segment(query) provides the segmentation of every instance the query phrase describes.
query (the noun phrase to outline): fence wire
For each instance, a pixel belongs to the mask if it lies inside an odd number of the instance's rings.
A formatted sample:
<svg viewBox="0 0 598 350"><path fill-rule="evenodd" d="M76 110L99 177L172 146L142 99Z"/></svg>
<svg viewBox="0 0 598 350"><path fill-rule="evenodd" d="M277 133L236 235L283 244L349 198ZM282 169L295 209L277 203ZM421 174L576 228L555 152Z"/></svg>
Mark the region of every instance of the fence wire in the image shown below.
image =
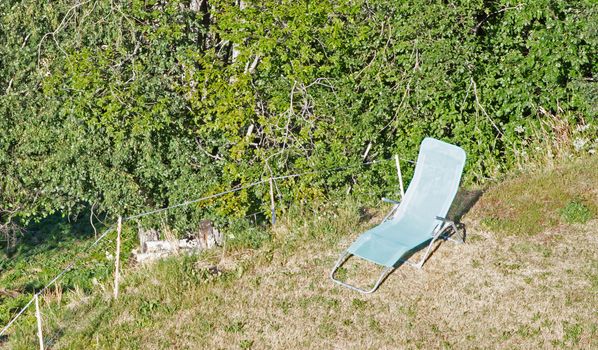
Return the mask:
<svg viewBox="0 0 598 350"><path fill-rule="evenodd" d="M222 192L186 201L170 206L152 210L122 218L123 223L124 222L159 213L173 209L186 206L203 201L216 198L256 186L271 181L288 179L308 175L358 168L363 166L381 163L392 160L394 158L385 158L387 159L376 160L353 165L342 166L304 172L279 176L275 176L250 183L246 185L236 187ZM36 297L38 297L74 267L82 259L78 259L73 261L41 289L37 292L34 295L24 307L19 310L19 311L0 332L0 336L3 336L16 321L33 303ZM82 255L86 254L95 247L115 228L113 223L90 245L77 255ZM415 164L414 161L400 158L400 160L408 163ZM257 215L257 212L244 217Z"/></svg>

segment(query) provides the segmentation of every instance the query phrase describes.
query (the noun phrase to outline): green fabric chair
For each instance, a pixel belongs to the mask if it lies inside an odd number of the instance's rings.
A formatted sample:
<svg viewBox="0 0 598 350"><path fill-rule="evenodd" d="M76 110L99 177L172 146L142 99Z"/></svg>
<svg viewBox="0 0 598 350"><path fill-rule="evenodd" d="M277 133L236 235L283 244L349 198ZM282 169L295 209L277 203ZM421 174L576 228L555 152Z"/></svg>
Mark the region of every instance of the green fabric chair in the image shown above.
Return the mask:
<svg viewBox="0 0 598 350"><path fill-rule="evenodd" d="M341 285L366 294L374 292L388 275L404 262L419 269L423 266L435 241L439 238L451 239L448 233L451 229L457 234L455 223L445 218L457 192L466 156L464 150L459 147L431 138L425 138L421 144L413 178L401 202L382 198L387 202L394 203L393 207L381 224L363 233L340 257L330 274L332 280ZM366 290L350 285L335 278L335 273L352 255L385 267L372 289ZM415 263L408 261L409 256L423 248L427 249L419 262ZM460 243L465 239L462 235Z"/></svg>

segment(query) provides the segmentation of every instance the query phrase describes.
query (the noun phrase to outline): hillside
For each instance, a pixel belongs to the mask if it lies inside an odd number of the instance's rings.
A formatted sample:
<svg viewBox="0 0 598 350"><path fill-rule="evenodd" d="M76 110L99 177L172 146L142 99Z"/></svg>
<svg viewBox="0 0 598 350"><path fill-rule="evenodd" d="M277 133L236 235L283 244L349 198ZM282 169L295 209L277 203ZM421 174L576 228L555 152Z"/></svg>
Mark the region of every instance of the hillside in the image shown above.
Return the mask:
<svg viewBox="0 0 598 350"><path fill-rule="evenodd" d="M467 230L467 244L439 243L422 271L402 266L373 295L364 296L333 284L328 278L328 273L339 253L361 232L379 221L385 208L368 209L351 200L309 208L291 209L269 233L271 238L255 249L239 247L215 250L202 256L173 258L151 266L127 269L121 299L112 302L110 284L97 285L92 294L72 293L64 296L62 308L57 306L58 296L48 292L44 299L47 341L53 349L88 348L156 349L185 348L255 348L572 348L589 349L598 347L598 326L594 311L598 305L597 225L598 191L598 158L591 157L541 171L516 174L483 190L462 190L453 211L458 217L474 201L473 207L461 218ZM7 346L16 349L31 348L36 341L33 323L19 325ZM375 277L375 267L361 264L347 267L343 275L353 281L369 281Z"/></svg>
<svg viewBox="0 0 598 350"><path fill-rule="evenodd" d="M281 0L1 0L0 9L0 348L30 349L36 345L35 326L43 327L46 345L51 349L110 348L354 348L593 347L597 348L596 255L598 115L596 0L485 1ZM361 232L377 224L389 208L380 198L397 196L400 182L413 179L416 159L435 164L434 181L454 173L443 164L452 157L419 153L428 137L458 146L462 190L451 214L467 229L467 245L439 242L423 271L400 267L373 296L361 296L332 284L327 275L336 257ZM132 252L146 240L178 240L177 255L150 267L134 263ZM375 267L356 264L339 270L340 277L366 284L377 274ZM182 256L179 245L201 249L223 232L225 245L196 256ZM33 317L40 297L43 326ZM428 205L424 218L439 213ZM124 273L118 299L118 276Z"/></svg>

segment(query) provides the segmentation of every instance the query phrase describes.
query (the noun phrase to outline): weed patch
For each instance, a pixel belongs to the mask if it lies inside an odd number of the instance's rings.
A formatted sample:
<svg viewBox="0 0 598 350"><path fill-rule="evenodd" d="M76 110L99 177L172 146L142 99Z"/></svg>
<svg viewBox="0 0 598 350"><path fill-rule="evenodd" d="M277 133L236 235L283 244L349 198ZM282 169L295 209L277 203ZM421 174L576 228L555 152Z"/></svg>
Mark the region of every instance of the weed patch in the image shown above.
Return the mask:
<svg viewBox="0 0 598 350"><path fill-rule="evenodd" d="M563 220L567 223L571 224L575 223L579 223L583 224L589 221L593 216L591 211L589 207L579 200L575 200L568 203L561 211L561 216Z"/></svg>

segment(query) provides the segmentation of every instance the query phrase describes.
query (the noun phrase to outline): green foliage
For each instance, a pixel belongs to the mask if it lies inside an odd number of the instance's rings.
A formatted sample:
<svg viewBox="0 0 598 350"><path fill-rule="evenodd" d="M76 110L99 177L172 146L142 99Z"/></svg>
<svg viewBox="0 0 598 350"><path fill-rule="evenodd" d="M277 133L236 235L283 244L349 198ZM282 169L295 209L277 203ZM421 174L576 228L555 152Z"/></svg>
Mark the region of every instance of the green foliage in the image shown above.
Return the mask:
<svg viewBox="0 0 598 350"><path fill-rule="evenodd" d="M44 4L29 0L11 0L0 3L0 212L2 223L43 217L57 212L75 214L93 205L112 216L165 206L249 183L274 174L285 174L362 163L365 149L372 145L366 160L388 158L396 152L412 160L423 137L432 136L462 145L468 153L467 180L477 181L511 168L549 147L585 153L596 146L595 66L597 9L591 1L546 0L516 5L509 1L409 1L401 3L382 1L245 1L243 10L232 1L215 0L191 10L188 0L84 2L60 1ZM386 193L397 188L391 162L374 166L312 175L277 182L282 202L307 201L350 188L358 196ZM196 206L167 219L187 228L203 216L239 216L268 207L268 190L258 186Z"/></svg>

